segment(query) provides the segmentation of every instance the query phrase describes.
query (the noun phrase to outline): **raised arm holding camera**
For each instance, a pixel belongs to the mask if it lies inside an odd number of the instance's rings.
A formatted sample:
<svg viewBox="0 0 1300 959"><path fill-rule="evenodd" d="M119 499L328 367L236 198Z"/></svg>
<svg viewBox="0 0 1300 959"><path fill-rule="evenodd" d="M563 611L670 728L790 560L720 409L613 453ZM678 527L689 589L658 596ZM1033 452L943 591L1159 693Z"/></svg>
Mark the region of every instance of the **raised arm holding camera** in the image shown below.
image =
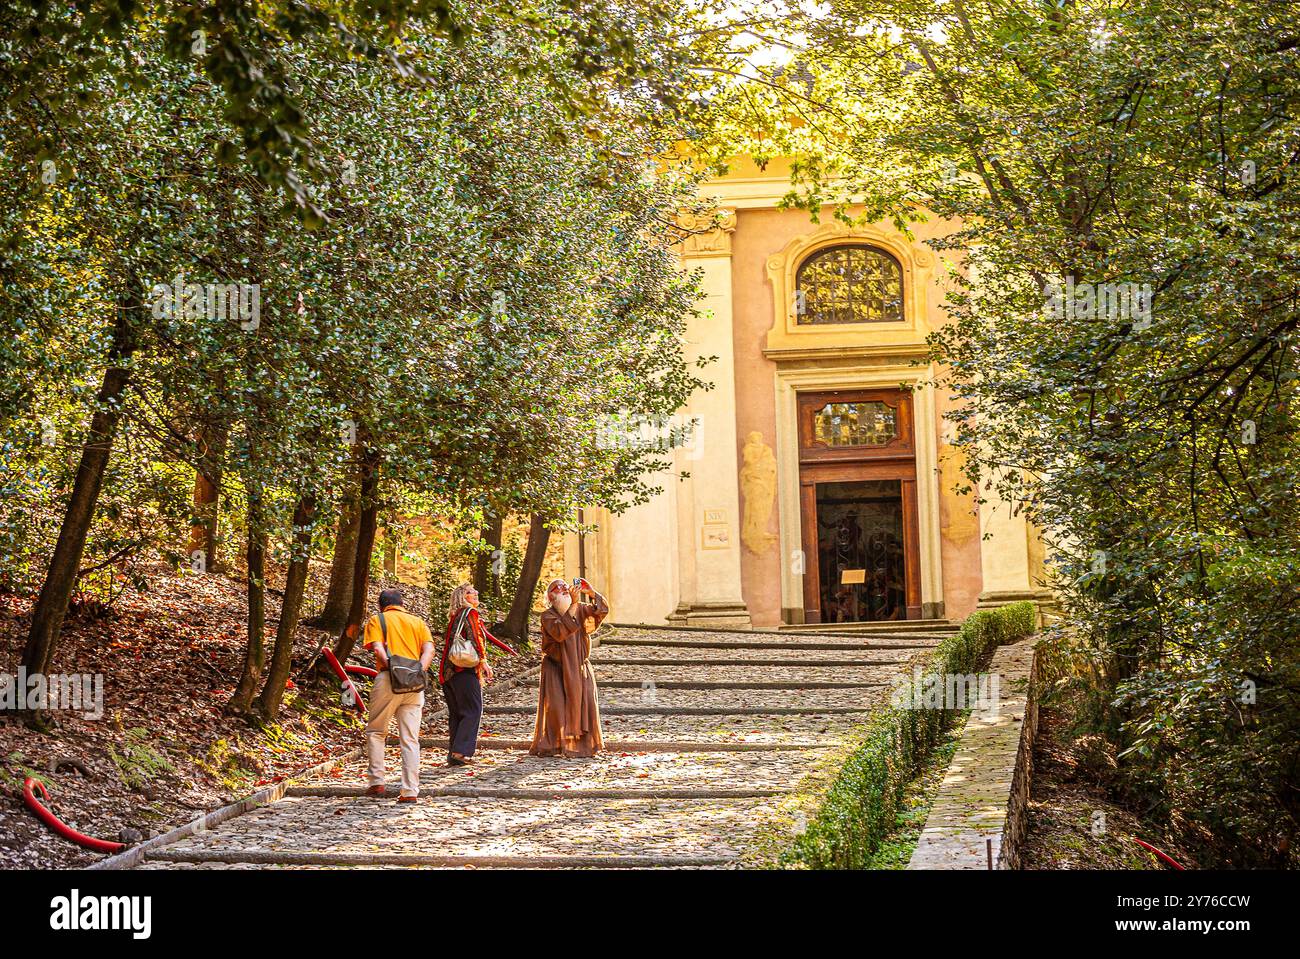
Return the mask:
<svg viewBox="0 0 1300 959"><path fill-rule="evenodd" d="M539 684L539 700L533 740L529 753L540 756L590 757L603 748L596 685L590 661L590 636L607 616L609 608L603 596L596 592L585 579L576 579L572 586L557 578L546 589L549 608L542 613L541 624L543 659ZM584 595L590 598L590 602L581 601Z"/></svg>

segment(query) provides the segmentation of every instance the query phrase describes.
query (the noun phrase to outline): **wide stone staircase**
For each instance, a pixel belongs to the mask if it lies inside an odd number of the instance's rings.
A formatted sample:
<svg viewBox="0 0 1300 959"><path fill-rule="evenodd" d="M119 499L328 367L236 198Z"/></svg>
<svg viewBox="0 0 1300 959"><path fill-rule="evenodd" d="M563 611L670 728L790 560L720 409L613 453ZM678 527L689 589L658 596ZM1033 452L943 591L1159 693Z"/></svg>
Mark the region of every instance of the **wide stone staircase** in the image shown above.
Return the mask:
<svg viewBox="0 0 1300 959"><path fill-rule="evenodd" d="M605 626L593 652L606 750L591 759L536 758L526 755L536 709L537 678L489 687L477 761L470 767L444 767L446 739L424 739L421 801L411 805L364 797L364 763L359 757L289 787L284 798L181 841L149 851L140 868L314 868L383 867L641 868L742 867L752 864L759 833L802 778L888 697L895 681L955 627L942 621L760 631L719 631ZM390 784L395 785L398 754L390 739ZM444 719L426 720L428 731L445 733ZM434 693L426 717L440 706Z"/></svg>

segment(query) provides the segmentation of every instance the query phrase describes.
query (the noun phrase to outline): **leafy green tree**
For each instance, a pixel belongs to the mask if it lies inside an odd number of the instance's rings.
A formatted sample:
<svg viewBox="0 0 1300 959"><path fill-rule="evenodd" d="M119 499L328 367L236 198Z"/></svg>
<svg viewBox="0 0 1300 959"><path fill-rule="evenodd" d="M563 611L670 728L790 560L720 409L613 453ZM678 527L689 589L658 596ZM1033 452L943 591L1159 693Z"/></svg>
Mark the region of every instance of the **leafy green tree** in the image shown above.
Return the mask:
<svg viewBox="0 0 1300 959"><path fill-rule="evenodd" d="M351 477L360 468L359 518L351 606L337 650L348 653L363 611L377 516L385 502L420 499L453 511L546 509L559 516L579 503L619 504L649 495L640 477L654 452L602 445L598 426L614 412L671 413L701 381L682 362L678 339L696 295L669 252L673 215L692 190L691 171L651 169L676 132L665 88L683 84L674 38L659 36L656 12L625 19L640 44L663 45L664 78L628 83L620 68L601 69L568 13L543 30L479 15L472 38L408 37L402 55L419 68L403 75L325 43L277 51L283 95L309 107L321 126L291 188L221 149L232 123L228 98L194 61L165 56L171 41L153 20L127 18L94 62L55 58L63 91L80 89L82 108L66 129L18 71L5 77L11 106L3 118L7 183L4 323L17 334L0 359L30 383L3 393L7 477L53 466L67 485L17 492L40 501L60 531L36 605L24 662L32 672L48 669L84 556L118 547L119 505L139 489L138 475L162 477L142 508L175 525L139 531L135 548L167 550L202 573L215 552L215 512L188 518L205 532L204 548L177 556L189 468L220 483L231 519L243 531L249 610L247 657L230 707L237 713L272 717L278 708L317 520L344 501ZM31 441L38 402L52 401L70 422L89 399L83 380L101 381L75 470ZM265 676L265 557L272 537L287 536L292 559L269 676ZM286 203L327 211L327 228L310 231L280 214ZM76 346L55 359L40 352L41 337ZM67 41L28 31L32 54ZM20 544L30 566L42 550L35 536ZM6 498L3 528L21 529ZM574 110L574 95L584 88L593 106ZM258 293L256 317L248 311L248 290Z"/></svg>
<svg viewBox="0 0 1300 959"><path fill-rule="evenodd" d="M959 400L953 418L972 490L993 488L1045 530L1067 619L1058 647L1096 709L1090 719L1117 743L1126 787L1190 838L1210 841L1206 856L1246 864L1291 862L1300 820L1300 746L1295 742L1298 620L1297 425L1297 162L1298 34L1284 8L1257 2L972 4L967 2L834 0L824 17L794 16L787 28L807 35L776 85L806 84L810 119L802 122L774 92L728 103L770 117L764 149L796 155L799 202L818 213L829 203L846 219L948 217L957 224L936 248L955 263L948 325L932 338L941 381Z"/></svg>
<svg viewBox="0 0 1300 959"><path fill-rule="evenodd" d="M52 4L39 0L18 0L0 13L0 82L13 100L39 102L46 122L24 131L27 146L57 150L61 136L79 124L98 87L120 85L147 87L160 57L194 64L220 97L220 110L230 132L215 144L218 155L229 160L241 157L268 185L284 191L288 208L310 226L319 226L327 214L307 189L306 178L328 164L314 137L316 117L303 104L305 54L369 59L397 77L415 76L419 67L405 54L412 37L431 36L456 45L471 37L523 34L525 45L564 53L564 60L540 59L531 66L558 95L557 106L576 114L599 107L600 93L587 81L596 76L616 77L624 86L636 82L667 101L677 95L683 74L663 67L662 58L674 52L658 40L679 15L674 4L577 0L468 4L445 0L359 0L338 6L297 1L212 0L181 4L158 0L87 0L74 4ZM133 43L142 32L159 39L146 57Z"/></svg>

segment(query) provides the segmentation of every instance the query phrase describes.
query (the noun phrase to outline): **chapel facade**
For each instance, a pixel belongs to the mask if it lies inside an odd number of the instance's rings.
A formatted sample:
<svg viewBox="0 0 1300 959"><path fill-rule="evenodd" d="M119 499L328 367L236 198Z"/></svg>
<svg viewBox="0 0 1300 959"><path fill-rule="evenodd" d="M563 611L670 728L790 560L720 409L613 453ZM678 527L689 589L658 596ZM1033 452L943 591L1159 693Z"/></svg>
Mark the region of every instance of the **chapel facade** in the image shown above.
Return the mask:
<svg viewBox="0 0 1300 959"><path fill-rule="evenodd" d="M566 575L584 575L608 595L616 622L739 627L963 618L976 608L1028 598L1044 602L1042 541L1037 531L996 497L977 508L972 494L960 495L960 455L947 442L952 427L941 418L952 398L929 385L937 372L927 360L926 335L942 323L950 269L965 269L958 255L937 256L924 240L951 233L954 225L937 219L913 225L910 240L888 223L851 229L829 214L814 223L806 211L779 208L789 188L789 167L775 161L763 169L740 159L725 177L704 183L701 194L717 209L681 246L683 267L702 270L705 301L686 331L688 357L718 357L703 373L715 388L695 394L682 414L700 423L693 440L672 451L673 468L653 480L665 490L652 501L616 516L603 509L584 509L582 520L596 531L563 538Z"/></svg>

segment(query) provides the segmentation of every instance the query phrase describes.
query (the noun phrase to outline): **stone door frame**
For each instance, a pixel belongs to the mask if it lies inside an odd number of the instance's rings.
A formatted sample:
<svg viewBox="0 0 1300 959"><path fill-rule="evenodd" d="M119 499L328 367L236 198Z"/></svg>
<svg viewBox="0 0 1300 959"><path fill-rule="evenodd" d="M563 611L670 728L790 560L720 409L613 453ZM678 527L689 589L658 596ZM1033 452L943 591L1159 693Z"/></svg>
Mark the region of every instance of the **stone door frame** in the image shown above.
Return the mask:
<svg viewBox="0 0 1300 959"><path fill-rule="evenodd" d="M899 484L903 531L906 619L921 619L915 449L916 428L913 416L913 398L910 391L893 388L828 392L796 390L801 433L799 446L802 540L804 553L803 598L803 622L824 623L821 606L819 525L816 488L819 483L867 480L896 480ZM897 409L897 436L883 447L818 448L811 440L811 417L817 405L837 400L848 402L880 400Z"/></svg>
<svg viewBox="0 0 1300 959"><path fill-rule="evenodd" d="M782 556L781 591L782 618L785 622L802 623L804 604L804 571L808 565L802 555L803 509L800 500L798 393L884 389L912 386L912 404L915 427L916 515L922 618L940 618L943 614L942 566L935 389L922 383L932 381L934 373L931 365L914 366L888 358L883 363L828 367L778 368L775 374L776 445L778 510Z"/></svg>

